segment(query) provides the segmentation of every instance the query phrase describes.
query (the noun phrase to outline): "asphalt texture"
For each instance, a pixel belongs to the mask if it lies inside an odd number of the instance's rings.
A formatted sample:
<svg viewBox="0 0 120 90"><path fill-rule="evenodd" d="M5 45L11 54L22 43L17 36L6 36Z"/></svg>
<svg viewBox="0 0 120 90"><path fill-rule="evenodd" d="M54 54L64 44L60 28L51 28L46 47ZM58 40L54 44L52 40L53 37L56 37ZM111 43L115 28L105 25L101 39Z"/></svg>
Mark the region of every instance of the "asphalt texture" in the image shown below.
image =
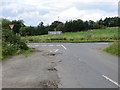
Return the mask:
<svg viewBox="0 0 120 90"><path fill-rule="evenodd" d="M119 83L118 82L118 57L114 56L113 56L102 51L102 49L110 45L112 43L29 43L28 46L35 49L38 52L36 52L28 57L26 57L22 55L15 56L11 58L4 61L3 60L2 67L2 74L3 78L2 83L3 88L50 88L48 87L57 88L116 88L120 87Z"/></svg>

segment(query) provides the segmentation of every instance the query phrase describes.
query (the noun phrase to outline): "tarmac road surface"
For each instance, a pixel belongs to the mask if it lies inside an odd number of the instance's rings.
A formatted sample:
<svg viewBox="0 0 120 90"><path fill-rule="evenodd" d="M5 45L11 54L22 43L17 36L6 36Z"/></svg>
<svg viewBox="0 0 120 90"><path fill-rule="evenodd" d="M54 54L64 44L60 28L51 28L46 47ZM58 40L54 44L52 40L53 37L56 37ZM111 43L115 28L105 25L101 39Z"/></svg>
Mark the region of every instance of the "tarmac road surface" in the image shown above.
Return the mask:
<svg viewBox="0 0 120 90"><path fill-rule="evenodd" d="M29 43L28 46L37 50L37 52L28 57L26 57L22 55L15 56L11 58L4 61L3 64L2 68L3 82L3 88L11 88L9 87L16 88L40 88L44 87L63 88L116 88L120 87L118 83L118 57L114 56L113 56L102 51L102 48L104 48L110 45L112 43Z"/></svg>

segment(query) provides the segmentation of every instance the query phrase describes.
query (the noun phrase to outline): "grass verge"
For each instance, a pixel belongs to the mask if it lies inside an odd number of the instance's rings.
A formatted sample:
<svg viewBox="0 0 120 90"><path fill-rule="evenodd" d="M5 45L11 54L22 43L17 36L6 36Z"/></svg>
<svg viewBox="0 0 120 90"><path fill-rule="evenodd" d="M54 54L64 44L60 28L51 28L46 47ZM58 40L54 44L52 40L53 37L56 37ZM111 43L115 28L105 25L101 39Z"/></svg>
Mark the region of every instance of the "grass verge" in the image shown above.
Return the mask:
<svg viewBox="0 0 120 90"><path fill-rule="evenodd" d="M35 52L35 50L30 48L27 50L19 50L10 55L6 55L2 56L2 59L0 60L4 60L13 56L22 54L23 55L27 57L28 56Z"/></svg>
<svg viewBox="0 0 120 90"><path fill-rule="evenodd" d="M30 55L35 52L35 50L30 48L29 49L25 51L24 50L22 54L26 56L26 57Z"/></svg>
<svg viewBox="0 0 120 90"><path fill-rule="evenodd" d="M113 55L120 57L120 42L117 42L108 47L104 49L104 51Z"/></svg>

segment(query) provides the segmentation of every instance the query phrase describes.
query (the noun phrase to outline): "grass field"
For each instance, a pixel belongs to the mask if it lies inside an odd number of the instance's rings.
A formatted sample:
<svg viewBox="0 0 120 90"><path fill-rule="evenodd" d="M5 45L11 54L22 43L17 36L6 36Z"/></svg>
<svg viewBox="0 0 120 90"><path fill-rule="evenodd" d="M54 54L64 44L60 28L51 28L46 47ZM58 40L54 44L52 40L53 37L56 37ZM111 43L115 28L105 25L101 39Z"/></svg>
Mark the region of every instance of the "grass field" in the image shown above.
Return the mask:
<svg viewBox="0 0 120 90"><path fill-rule="evenodd" d="M102 29L92 30L77 32L64 33L60 35L46 35L34 36L30 36L22 37L22 40L27 43L38 42L69 42L73 43L77 42L75 43L84 42L105 42L109 41L107 42L113 41L117 41L118 39L118 27L113 27L115 28L110 28Z"/></svg>
<svg viewBox="0 0 120 90"><path fill-rule="evenodd" d="M104 51L113 55L118 56L120 57L120 47L119 49L120 45L120 42L118 43L119 42L115 43L105 49L104 50Z"/></svg>

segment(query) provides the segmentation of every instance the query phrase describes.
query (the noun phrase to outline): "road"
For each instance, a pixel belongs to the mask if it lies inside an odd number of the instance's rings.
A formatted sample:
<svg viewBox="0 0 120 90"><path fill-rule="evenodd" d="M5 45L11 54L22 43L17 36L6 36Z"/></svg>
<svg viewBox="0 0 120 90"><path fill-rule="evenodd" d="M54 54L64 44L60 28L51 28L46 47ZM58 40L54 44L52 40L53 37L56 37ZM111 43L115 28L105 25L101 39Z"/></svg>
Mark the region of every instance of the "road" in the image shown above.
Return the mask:
<svg viewBox="0 0 120 90"><path fill-rule="evenodd" d="M37 52L28 57L22 56L24 55L15 56L10 59L4 61L3 64L3 88L8 88L12 87L19 88L39 88L43 87L64 88L115 88L120 87L118 83L118 58L115 56L113 56L102 51L101 49L106 47L110 45L112 43L30 43L32 44L28 44L28 46L37 50Z"/></svg>

